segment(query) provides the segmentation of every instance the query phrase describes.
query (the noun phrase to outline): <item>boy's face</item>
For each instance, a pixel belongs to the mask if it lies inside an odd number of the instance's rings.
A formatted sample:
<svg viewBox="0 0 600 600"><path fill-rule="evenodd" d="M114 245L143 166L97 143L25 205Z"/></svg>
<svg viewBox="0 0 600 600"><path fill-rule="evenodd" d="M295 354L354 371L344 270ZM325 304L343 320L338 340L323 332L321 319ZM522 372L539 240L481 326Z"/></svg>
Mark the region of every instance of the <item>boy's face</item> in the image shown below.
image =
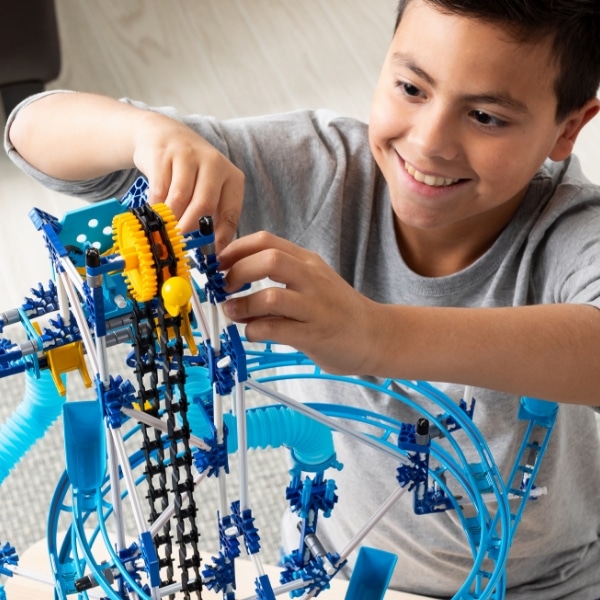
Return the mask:
<svg viewBox="0 0 600 600"><path fill-rule="evenodd" d="M370 143L372 151L388 183L402 243L425 246L441 239L471 244L472 261L490 245L513 215L533 175L548 156L557 157L556 145L565 127L555 121L557 102L553 87L556 73L548 39L536 44L518 43L497 27L473 19L441 13L423 0L412 0L407 7L388 52L375 93L370 118Z"/></svg>

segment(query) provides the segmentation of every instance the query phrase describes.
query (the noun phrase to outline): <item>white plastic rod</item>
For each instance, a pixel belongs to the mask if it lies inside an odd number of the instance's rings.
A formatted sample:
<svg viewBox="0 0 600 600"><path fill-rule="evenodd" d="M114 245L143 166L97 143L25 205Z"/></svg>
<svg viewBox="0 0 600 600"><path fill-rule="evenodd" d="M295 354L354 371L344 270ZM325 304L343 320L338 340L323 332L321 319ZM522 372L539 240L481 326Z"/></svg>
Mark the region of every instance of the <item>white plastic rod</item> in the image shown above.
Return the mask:
<svg viewBox="0 0 600 600"><path fill-rule="evenodd" d="M123 513L122 501L120 489L119 469L115 446L109 429L106 429L106 435L108 462L108 470L110 479L111 491L111 495L116 532L117 540L117 553L123 549L126 548L126 540Z"/></svg>
<svg viewBox="0 0 600 600"><path fill-rule="evenodd" d="M384 502L374 514L355 536L353 537L340 554L340 562L346 560L353 550L361 543L364 538L377 524L386 513L393 505L408 489L404 487L397 487L394 491Z"/></svg>
<svg viewBox="0 0 600 600"><path fill-rule="evenodd" d="M146 532L147 530L140 500L138 496L134 478L124 444L120 429L111 429L110 432L119 461L120 465L127 487L128 493L132 506L133 514L139 534Z"/></svg>
<svg viewBox="0 0 600 600"><path fill-rule="evenodd" d="M320 412L276 391L261 383L248 379L244 384L249 388L253 389L266 396L271 398L284 405L289 407L306 416L325 425L334 431L338 431L354 438L368 446L393 457L403 464L410 464L410 461L397 450L382 443L373 437L357 431L332 418L325 415Z"/></svg>

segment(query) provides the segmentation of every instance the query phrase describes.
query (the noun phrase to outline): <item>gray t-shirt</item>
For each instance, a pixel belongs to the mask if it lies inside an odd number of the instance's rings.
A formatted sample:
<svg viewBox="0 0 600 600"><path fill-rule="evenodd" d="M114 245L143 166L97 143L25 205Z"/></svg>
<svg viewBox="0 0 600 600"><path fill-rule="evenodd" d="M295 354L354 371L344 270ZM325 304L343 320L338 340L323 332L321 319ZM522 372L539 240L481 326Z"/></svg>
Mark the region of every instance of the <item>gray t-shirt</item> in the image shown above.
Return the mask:
<svg viewBox="0 0 600 600"><path fill-rule="evenodd" d="M410 305L484 307L561 303L584 303L600 307L600 189L584 179L577 160L545 164L535 176L518 211L490 249L464 271L445 277L428 278L415 274L405 264L397 246L387 186L370 153L365 124L324 111L301 111L258 118L221 121L197 115L181 117L171 108L156 109L185 122L213 144L246 174L245 200L238 235L264 228L318 253L356 289L378 302ZM553 436L535 483L548 492L528 504L509 556L507 574L508 600L597 600L600 596L600 445L592 408L575 405L561 405ZM438 597L451 597L462 584L473 563L454 511L415 517L408 494L398 502L364 543L399 554L392 587ZM346 438L338 437L335 446L344 469L331 475L338 485L339 502L331 518L320 520L319 535L327 548L338 552L395 487L395 462ZM483 433L504 476L513 463L526 425L517 419L518 397L476 388L477 406L474 421ZM328 383L290 381L282 386L289 395L309 401L342 402L411 422L415 415L401 403L363 387L349 390ZM4 141L9 155L19 167L52 189L94 200L122 195L139 173L127 170L87 182L56 181L33 169ZM460 399L462 391L458 386L438 384L451 398Z"/></svg>

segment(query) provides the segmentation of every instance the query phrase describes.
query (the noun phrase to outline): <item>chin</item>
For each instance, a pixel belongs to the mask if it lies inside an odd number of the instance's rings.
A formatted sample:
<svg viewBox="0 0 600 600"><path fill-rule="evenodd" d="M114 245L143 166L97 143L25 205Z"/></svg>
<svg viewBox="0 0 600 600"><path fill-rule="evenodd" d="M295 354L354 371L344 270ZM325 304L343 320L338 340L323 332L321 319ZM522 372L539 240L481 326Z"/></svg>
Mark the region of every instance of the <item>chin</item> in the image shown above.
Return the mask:
<svg viewBox="0 0 600 600"><path fill-rule="evenodd" d="M425 231L434 231L442 228L450 224L448 220L441 217L439 213L432 214L427 211L404 210L400 208L392 207L396 221L403 226Z"/></svg>

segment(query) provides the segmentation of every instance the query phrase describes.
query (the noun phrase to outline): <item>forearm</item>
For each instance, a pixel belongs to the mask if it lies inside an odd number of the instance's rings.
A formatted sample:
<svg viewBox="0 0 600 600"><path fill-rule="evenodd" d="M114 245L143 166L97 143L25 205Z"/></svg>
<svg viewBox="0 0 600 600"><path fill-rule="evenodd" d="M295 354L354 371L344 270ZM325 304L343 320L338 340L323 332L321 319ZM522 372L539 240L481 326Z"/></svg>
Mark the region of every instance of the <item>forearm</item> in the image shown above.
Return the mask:
<svg viewBox="0 0 600 600"><path fill-rule="evenodd" d="M10 139L19 154L34 167L52 177L69 180L85 180L118 170L133 167L136 127L149 113L111 98L82 93L56 93L41 98L24 107L17 115L9 132Z"/></svg>
<svg viewBox="0 0 600 600"><path fill-rule="evenodd" d="M383 333L370 360L372 366L367 369L370 374L382 376L466 384L554 401L600 406L600 312L594 307L582 305L545 305L528 307L471 309L382 306L376 329Z"/></svg>

